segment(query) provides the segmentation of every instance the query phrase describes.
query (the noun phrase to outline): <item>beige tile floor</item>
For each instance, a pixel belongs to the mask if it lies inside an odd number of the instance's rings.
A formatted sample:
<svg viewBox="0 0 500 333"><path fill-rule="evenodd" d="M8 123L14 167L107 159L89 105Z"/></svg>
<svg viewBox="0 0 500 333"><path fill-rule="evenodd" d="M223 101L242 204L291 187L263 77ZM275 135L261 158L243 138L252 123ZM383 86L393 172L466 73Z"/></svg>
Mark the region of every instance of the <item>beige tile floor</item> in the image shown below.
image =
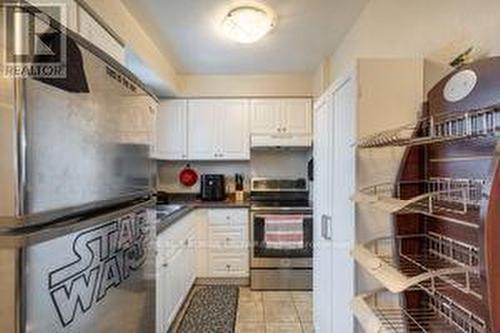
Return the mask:
<svg viewBox="0 0 500 333"><path fill-rule="evenodd" d="M246 287L241 287L240 290L238 311L236 327L236 333L253 333L257 332L270 333L312 333L312 292L284 291L276 291L264 292L252 291Z"/></svg>

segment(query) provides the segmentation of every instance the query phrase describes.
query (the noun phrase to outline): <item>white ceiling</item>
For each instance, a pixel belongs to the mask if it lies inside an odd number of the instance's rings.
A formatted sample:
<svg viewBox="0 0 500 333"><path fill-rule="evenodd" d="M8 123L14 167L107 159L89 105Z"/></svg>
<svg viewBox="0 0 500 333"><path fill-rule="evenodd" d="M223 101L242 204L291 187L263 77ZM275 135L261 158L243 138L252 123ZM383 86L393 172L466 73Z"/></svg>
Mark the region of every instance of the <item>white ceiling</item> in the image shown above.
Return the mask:
<svg viewBox="0 0 500 333"><path fill-rule="evenodd" d="M167 53L180 74L260 74L283 73L311 73L325 57L331 54L360 13L364 6L370 0L268 0L263 2L274 10L278 17L278 23L275 29L263 39L255 44L245 45L233 42L225 38L218 29L223 16L239 2L228 0L121 0L144 27L162 51Z"/></svg>

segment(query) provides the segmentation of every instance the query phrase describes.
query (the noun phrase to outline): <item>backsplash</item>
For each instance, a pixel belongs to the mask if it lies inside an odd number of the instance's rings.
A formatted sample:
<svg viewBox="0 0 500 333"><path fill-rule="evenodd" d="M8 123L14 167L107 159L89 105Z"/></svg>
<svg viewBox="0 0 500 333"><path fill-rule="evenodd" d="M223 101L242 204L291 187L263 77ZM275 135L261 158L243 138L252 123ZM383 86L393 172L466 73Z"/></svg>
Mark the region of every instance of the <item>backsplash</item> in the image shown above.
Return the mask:
<svg viewBox="0 0 500 333"><path fill-rule="evenodd" d="M307 178L307 164L311 156L311 151L297 150L258 150L251 153L251 161L223 161L219 162L209 161L197 161L188 163L200 174L223 174L226 176L227 192L234 192L234 175L237 173L244 175L245 183L245 191L249 190L251 178L256 177ZM178 175L187 162L173 161L158 161L158 189L164 191L172 193L195 193L199 192L199 181L194 187L186 187L179 182Z"/></svg>

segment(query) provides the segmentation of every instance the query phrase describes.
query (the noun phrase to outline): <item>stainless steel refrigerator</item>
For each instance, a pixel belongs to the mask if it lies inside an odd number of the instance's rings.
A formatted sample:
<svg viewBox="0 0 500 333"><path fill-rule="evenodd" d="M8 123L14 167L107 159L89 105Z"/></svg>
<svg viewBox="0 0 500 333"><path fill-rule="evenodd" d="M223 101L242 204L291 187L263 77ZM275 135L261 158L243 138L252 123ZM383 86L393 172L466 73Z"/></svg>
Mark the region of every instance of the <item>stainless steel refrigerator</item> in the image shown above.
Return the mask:
<svg viewBox="0 0 500 333"><path fill-rule="evenodd" d="M153 196L155 166L149 157L150 146L130 133L130 125L137 122L136 116L157 108L157 101L137 79L118 63L86 41L68 31L63 34L56 28L54 32L65 39L67 73L64 78L0 78L0 333L35 332L153 332L155 325L155 202Z"/></svg>

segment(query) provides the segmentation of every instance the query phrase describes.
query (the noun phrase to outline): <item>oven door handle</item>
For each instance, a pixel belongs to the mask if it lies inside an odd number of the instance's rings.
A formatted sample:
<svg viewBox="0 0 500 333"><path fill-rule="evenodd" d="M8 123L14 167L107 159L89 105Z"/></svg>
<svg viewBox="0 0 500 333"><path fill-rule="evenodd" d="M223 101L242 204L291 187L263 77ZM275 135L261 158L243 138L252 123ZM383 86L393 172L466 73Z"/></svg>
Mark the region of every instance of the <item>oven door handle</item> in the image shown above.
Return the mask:
<svg viewBox="0 0 500 333"><path fill-rule="evenodd" d="M331 224L332 220L331 216L329 216L325 214L324 213L321 217L321 234L324 240L331 240L332 238L332 230L331 232L332 227Z"/></svg>

